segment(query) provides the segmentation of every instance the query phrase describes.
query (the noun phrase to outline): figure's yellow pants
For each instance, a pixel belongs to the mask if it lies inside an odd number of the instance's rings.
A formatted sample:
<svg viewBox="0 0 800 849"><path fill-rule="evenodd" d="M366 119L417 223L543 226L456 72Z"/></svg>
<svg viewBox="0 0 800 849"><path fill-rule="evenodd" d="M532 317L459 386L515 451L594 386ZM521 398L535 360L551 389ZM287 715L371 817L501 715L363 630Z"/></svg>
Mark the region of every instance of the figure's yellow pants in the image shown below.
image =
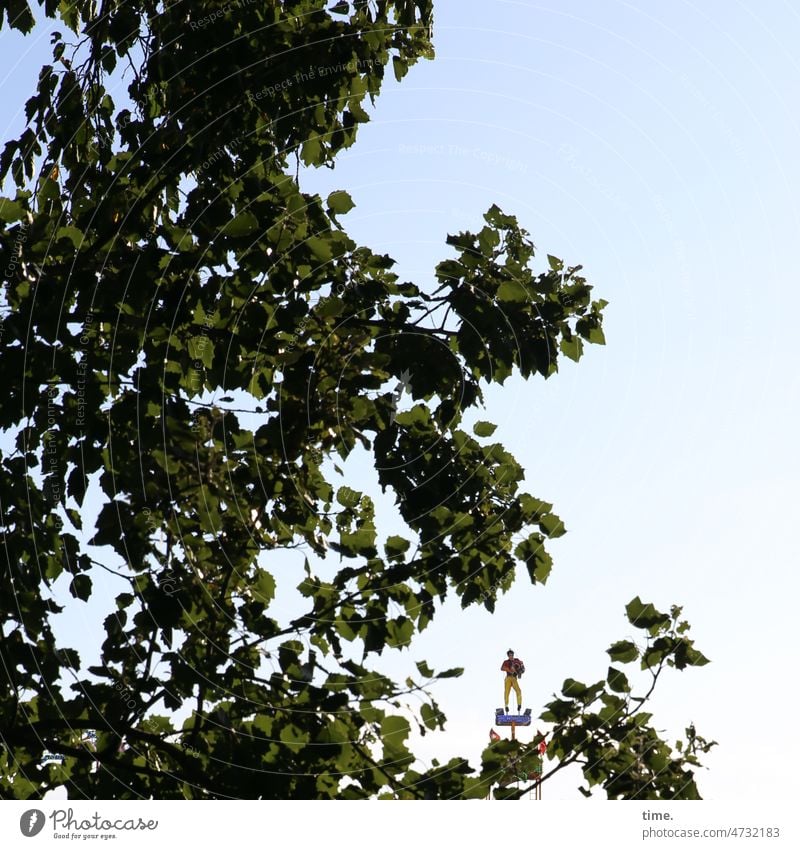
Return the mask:
<svg viewBox="0 0 800 849"><path fill-rule="evenodd" d="M517 705L521 706L522 702L521 695L521 691L516 677L507 674L505 681L504 692L504 705L508 704L509 697L512 687L517 697Z"/></svg>

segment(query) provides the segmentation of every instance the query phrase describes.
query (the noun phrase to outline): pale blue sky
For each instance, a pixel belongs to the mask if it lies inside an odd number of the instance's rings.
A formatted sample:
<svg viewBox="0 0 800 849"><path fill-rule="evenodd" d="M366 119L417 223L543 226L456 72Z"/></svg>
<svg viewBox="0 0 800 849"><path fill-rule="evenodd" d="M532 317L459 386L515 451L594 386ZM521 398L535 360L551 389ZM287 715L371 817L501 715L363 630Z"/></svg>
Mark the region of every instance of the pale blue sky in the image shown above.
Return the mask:
<svg viewBox="0 0 800 849"><path fill-rule="evenodd" d="M315 175L314 186L349 187L358 206L347 219L351 233L398 258L404 276L423 280L443 251L444 233L479 224L479 215L494 201L520 218L541 250L582 264L598 295L607 299L606 348L594 348L546 384L515 381L491 392L490 417L501 424L497 434L525 465L530 491L554 502L570 533L551 546L556 566L545 590L518 587L492 617L454 610L421 638L418 652L444 664L469 652L467 675L439 691L451 722L445 745L427 736L423 747L433 756L482 747L500 691L499 663L508 644L526 660L525 701L539 705L569 673L591 681L605 674L607 643L628 633L622 607L636 593L660 606L681 603L700 647L714 663L663 679L656 703L656 724L675 733L693 720L702 733L721 742L699 782L706 798L788 798L796 789L796 735L785 727L798 695L796 617L798 546L798 389L795 318L799 304L793 249L797 242L798 44L800 18L789 4L564 2L550 3L440 2L436 16L437 61L419 66L381 98L374 121L333 173ZM546 785L547 798L577 796L572 779Z"/></svg>
<svg viewBox="0 0 800 849"><path fill-rule="evenodd" d="M711 666L665 676L656 701L656 724L673 735L694 720L700 733L720 741L698 783L707 799L791 798L797 790L796 704L798 559L798 386L795 326L800 305L793 252L800 223L796 198L800 16L790 3L564 1L553 3L448 0L435 4L436 61L415 66L400 86L390 82L355 147L341 157L337 169L303 176L305 190L349 189L358 206L345 220L353 237L397 258L402 277L429 281L449 231L479 226L480 216L493 202L519 217L540 250L583 265L597 296L607 299L606 348L590 347L580 365L568 364L549 382L513 380L489 393L487 415L527 470L527 490L555 504L570 533L550 546L556 565L546 588L531 589L522 580L494 615L450 607L412 648L411 659L428 658L434 666L467 665L465 677L439 685L435 695L450 718L447 733L426 736L418 750L429 758L468 753L474 761L485 742L501 689L500 663L509 644L526 661L525 702L537 710L567 675L592 680L605 675L607 644L630 633L622 608L636 594L662 607L680 603ZM37 56L13 71L23 41L3 32L1 129L27 95L49 51L44 37ZM576 798L575 779L559 777L543 789L546 798ZM366 487L366 476L354 470L351 487Z"/></svg>

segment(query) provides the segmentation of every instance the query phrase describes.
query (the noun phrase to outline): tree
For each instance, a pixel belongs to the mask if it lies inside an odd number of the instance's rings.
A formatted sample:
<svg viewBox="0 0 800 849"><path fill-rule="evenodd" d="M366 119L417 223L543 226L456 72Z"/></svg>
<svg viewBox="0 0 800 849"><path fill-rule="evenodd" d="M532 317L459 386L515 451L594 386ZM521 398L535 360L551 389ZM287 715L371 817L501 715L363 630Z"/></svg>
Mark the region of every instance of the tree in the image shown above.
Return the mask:
<svg viewBox="0 0 800 849"><path fill-rule="evenodd" d="M603 343L602 308L580 271L553 257L535 273L533 245L514 217L492 206L481 229L448 237L454 255L436 265L436 289L398 280L391 259L349 239L341 220L354 204L345 190L322 198L301 190L300 167L332 167L337 154L353 143L390 65L398 81L419 58L431 58L431 0L157 2L153 0L43 1L44 13L69 31L53 33L53 55L26 106L27 127L0 155L0 179L13 181L15 196L0 200L0 262L5 270L1 347L8 380L0 427L4 429L0 514L3 536L0 794L33 799L60 783L93 797L469 797L484 796L511 744L489 746L479 775L460 759L418 774L406 744L411 725L398 700L460 670L434 671L420 661L417 678L398 685L379 671L381 654L408 646L450 594L491 611L522 568L533 583L545 583L552 566L544 542L565 532L551 505L519 489L524 471L481 420L468 433L463 419L482 404L484 386L512 375L551 377L562 355L578 361L585 343ZM653 730L620 669L611 668L607 681L588 687L569 679L543 716L557 724L547 752L554 771L574 761L612 796L697 798L691 767L711 744L692 734L676 752ZM663 667L704 664L680 620L634 600L627 615L649 635L642 654L630 643L612 646L612 662L639 662L657 680ZM89 601L99 569L114 571L122 588L103 623L106 636L94 660L57 641L49 617L63 609L63 578L75 603ZM345 485L336 461L358 451L369 453L378 485L392 493L408 534L379 536L372 498ZM95 485L103 501L91 542L107 550L101 562L80 543L81 510ZM308 603L304 614L281 622L274 601L277 581L294 582ZM35 23L26 0L6 4L6 24L27 34ZM276 573L271 564L278 549L306 551L301 573ZM421 729L441 729L445 716L428 696L417 715ZM44 749L66 756L58 771L39 764ZM129 98L116 102L110 91L123 78ZM80 741L86 729L98 729L94 751ZM412 408L398 413L397 396L407 388Z"/></svg>

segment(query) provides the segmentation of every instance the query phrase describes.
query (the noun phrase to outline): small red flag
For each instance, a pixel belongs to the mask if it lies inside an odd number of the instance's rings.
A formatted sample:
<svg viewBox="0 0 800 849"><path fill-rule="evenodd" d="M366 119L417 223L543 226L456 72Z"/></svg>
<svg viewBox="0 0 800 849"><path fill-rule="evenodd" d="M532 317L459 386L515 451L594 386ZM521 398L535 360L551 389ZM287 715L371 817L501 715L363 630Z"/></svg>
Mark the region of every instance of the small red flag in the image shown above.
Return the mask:
<svg viewBox="0 0 800 849"><path fill-rule="evenodd" d="M490 729L489 737L491 742L495 742L500 740L501 738L499 734L497 733L492 729Z"/></svg>

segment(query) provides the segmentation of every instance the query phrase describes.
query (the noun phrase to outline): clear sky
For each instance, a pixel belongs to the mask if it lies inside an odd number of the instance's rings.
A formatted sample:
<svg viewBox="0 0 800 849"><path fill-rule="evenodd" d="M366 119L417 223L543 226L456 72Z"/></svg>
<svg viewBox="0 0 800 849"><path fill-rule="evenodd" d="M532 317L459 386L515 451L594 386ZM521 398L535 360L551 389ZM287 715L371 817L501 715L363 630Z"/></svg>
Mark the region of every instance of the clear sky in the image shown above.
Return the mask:
<svg viewBox="0 0 800 849"><path fill-rule="evenodd" d="M354 148L340 157L336 170L304 174L305 190L348 189L358 205L345 221L355 239L396 257L402 278L429 282L435 262L449 255L445 234L480 225L480 215L494 202L519 217L540 250L582 265L598 296L607 299L605 348L591 346L580 364L567 363L550 382L513 380L489 391L486 416L527 471L526 489L555 504L570 533L550 546L556 564L546 588L532 589L522 579L493 615L449 607L411 649L409 660L426 657L433 666L465 665L466 675L434 689L449 721L446 733L426 736L416 748L424 757L476 756L485 744L501 691L500 664L509 645L527 662L523 700L537 712L566 676L592 681L606 675L608 643L630 635L623 607L636 594L662 608L682 603L698 646L714 663L663 677L654 707L656 724L672 737L692 721L702 735L720 741L698 783L706 799L788 799L798 792L796 728L799 473L797 320L800 297L794 255L800 229L798 202L800 130L796 96L800 83L800 12L787 0L681 2L438 0L435 21L436 60L415 65L400 86L390 82ZM19 57L33 45L4 32L0 72L3 137L18 129L20 108L49 52L46 32L31 56ZM547 798L576 798L576 776L558 777L543 789ZM367 475L354 468L351 487L369 487Z"/></svg>

